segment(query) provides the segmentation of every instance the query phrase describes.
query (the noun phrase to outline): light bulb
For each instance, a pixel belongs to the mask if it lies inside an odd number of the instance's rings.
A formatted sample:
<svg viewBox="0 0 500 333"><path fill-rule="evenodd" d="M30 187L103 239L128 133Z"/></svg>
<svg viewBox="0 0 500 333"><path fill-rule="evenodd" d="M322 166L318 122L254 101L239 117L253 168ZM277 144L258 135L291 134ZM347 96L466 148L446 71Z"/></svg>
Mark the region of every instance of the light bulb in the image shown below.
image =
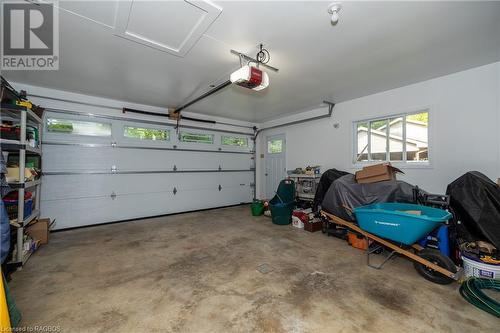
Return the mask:
<svg viewBox="0 0 500 333"><path fill-rule="evenodd" d="M339 19L339 11L341 10L342 6L339 2L335 2L331 4L330 4L328 8L328 13L332 14L331 15L331 23L332 25L336 25L338 23Z"/></svg>
<svg viewBox="0 0 500 333"><path fill-rule="evenodd" d="M333 11L331 18L331 22L334 26L335 25L337 24L339 19L339 15L337 11Z"/></svg>

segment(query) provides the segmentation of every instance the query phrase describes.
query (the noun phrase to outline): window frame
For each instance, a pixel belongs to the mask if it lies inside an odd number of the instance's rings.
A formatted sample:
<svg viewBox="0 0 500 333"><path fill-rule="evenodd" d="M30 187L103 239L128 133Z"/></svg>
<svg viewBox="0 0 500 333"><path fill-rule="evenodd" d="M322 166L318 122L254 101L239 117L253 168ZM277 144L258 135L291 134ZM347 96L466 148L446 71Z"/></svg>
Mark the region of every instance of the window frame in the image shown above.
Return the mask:
<svg viewBox="0 0 500 333"><path fill-rule="evenodd" d="M180 131L178 135L178 142L182 144L195 145L201 144L204 145L215 145L216 143L216 135L213 133L204 132L196 130L190 130L186 131ZM212 141L210 142L205 142L187 141L183 141L182 138L183 133L185 133L193 135L195 134L200 135L208 135L212 137Z"/></svg>
<svg viewBox="0 0 500 333"><path fill-rule="evenodd" d="M431 109L430 107L425 107L421 108L417 108L406 111L388 114L389 115L361 119L352 121L352 127L351 125L352 135L351 162L353 168L359 168L368 165L380 163L389 162L393 165L402 168L431 168L433 159L432 153L432 133L431 129L433 120ZM372 122L376 121L387 120L389 123L391 119L401 118L403 119L402 130L403 136L402 145L403 155L402 160L390 161L390 140L387 140L386 145L386 158L383 160L371 160L370 147L371 142L370 127ZM427 140L428 161L407 161L406 140L406 117L410 115L418 114L421 113L428 113ZM359 123L367 123L368 127L367 143L368 147L368 161L357 161L358 142L357 127ZM387 126L387 133L391 129Z"/></svg>
<svg viewBox="0 0 500 333"><path fill-rule="evenodd" d="M274 140L271 136L271 138L266 140L266 150L267 154L272 155L278 154L282 154L284 150L283 148L284 140L283 138L274 138ZM279 152L270 152L269 149L269 143L273 141L281 141L281 151Z"/></svg>
<svg viewBox="0 0 500 333"><path fill-rule="evenodd" d="M121 132L122 137L128 140L137 140L141 142L152 142L165 143L169 143L171 140L171 132L170 128L165 128L145 127L146 126L141 127L136 125L124 124L122 127L122 134ZM126 135L127 128L131 128L142 129L160 131L165 131L167 134L167 139L165 140L156 140L152 139L135 137L129 136Z"/></svg>
<svg viewBox="0 0 500 333"><path fill-rule="evenodd" d="M82 119L75 119L71 117L53 117L49 116L45 118L44 123L45 129L47 134L54 135L60 135L72 137L102 138L100 139L109 138L113 138L113 124L110 122L105 122L97 121ZM51 131L49 121L54 120L63 122L64 121L74 123L88 123L101 124L109 126L109 135L101 135L85 134L69 132L59 131Z"/></svg>
<svg viewBox="0 0 500 333"><path fill-rule="evenodd" d="M231 148L248 149L250 146L250 139L248 136L238 135L240 136L234 135L232 135L228 133L226 134L221 134L220 137L220 146L222 147ZM244 145L240 145L224 144L224 137L234 138L238 139L242 139L246 140L246 144Z"/></svg>

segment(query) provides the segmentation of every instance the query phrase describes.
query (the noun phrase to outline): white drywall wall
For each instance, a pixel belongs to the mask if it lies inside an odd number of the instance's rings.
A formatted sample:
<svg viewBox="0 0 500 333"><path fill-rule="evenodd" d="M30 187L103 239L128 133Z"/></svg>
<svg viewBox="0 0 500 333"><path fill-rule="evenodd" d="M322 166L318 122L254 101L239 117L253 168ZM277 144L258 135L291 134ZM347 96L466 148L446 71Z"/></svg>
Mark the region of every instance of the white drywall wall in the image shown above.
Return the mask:
<svg viewBox="0 0 500 333"><path fill-rule="evenodd" d="M352 172L358 169L352 164L352 121L430 108L430 166L422 167L404 167L405 174L398 178L418 185L425 190L436 193L443 193L449 183L467 171L474 170L482 172L495 181L500 175L500 105L499 101L500 85L500 62L487 65L411 85L340 103L334 107L333 117L280 128L265 130L259 134L257 168L257 194L263 198L265 182L263 175L264 162L260 155L265 150L265 136L282 133L286 133L287 168L292 169L309 165L321 165L323 170L335 168ZM261 128L287 122L291 120L297 120L298 115L262 124ZM312 114L318 114L322 110L314 110L304 114L304 118ZM333 128L338 122L339 128ZM327 112L326 106L322 112Z"/></svg>

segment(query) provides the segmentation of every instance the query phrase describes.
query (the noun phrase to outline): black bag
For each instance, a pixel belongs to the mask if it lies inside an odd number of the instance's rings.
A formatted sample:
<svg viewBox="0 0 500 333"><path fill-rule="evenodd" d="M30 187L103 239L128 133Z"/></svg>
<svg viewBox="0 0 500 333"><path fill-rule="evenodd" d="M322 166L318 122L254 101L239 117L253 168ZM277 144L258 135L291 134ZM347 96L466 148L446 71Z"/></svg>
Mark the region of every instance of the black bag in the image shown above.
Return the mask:
<svg viewBox="0 0 500 333"><path fill-rule="evenodd" d="M337 179L350 173L342 171L335 169L330 169L325 172L322 175L315 193L315 196L313 202L313 212L317 212L319 207L323 201L325 195L328 190L333 182Z"/></svg>
<svg viewBox="0 0 500 333"><path fill-rule="evenodd" d="M450 206L458 219L465 228L461 228L461 237L468 241L481 240L486 240L493 244L497 249L500 249L500 187L483 174L477 171L473 171L465 174L448 185L446 194L450 195Z"/></svg>

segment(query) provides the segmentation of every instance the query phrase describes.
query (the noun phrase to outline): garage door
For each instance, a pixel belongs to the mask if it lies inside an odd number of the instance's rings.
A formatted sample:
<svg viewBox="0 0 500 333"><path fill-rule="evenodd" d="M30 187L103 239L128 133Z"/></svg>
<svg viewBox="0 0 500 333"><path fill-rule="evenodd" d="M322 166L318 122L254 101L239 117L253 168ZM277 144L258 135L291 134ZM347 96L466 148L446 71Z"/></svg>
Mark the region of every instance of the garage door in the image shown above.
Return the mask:
<svg viewBox="0 0 500 333"><path fill-rule="evenodd" d="M43 178L41 207L43 216L56 218L56 229L62 229L123 220L246 203L252 201L254 174L253 143L249 134L182 127L178 132L174 127L151 122L127 121L109 117L92 117L61 113L49 112L44 116L43 151Z"/></svg>

